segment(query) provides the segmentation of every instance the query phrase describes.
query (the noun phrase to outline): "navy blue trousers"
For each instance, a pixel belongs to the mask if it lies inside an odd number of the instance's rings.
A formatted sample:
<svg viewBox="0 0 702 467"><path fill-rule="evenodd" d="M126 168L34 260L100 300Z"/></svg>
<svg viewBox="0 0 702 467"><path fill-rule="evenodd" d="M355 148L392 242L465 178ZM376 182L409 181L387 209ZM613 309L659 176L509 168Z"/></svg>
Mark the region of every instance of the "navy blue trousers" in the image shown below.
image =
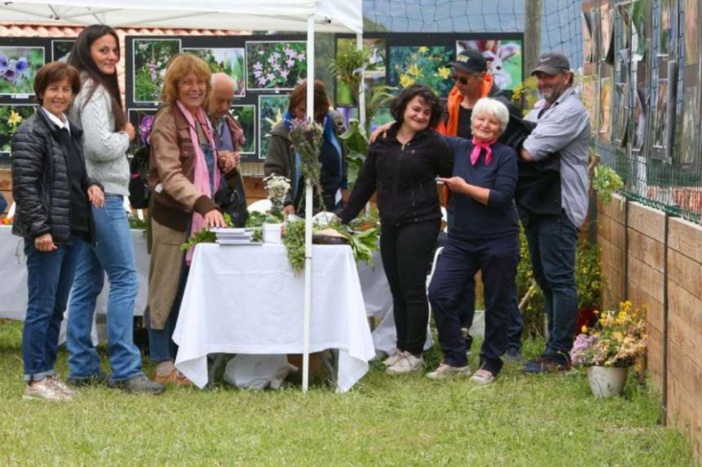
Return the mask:
<svg viewBox="0 0 702 467"><path fill-rule="evenodd" d="M516 295L516 274L519 257L519 240L517 234L499 238L476 239L468 241L449 237L444 249L438 259L438 263L429 290L429 298L436 321L440 346L444 354L444 363L453 366L467 366L465 342L461 334L461 324L460 311L463 304L466 285L478 270L482 271L485 295L485 337L480 354L480 366L495 374L499 373L503 364L500 357L505 353L508 343L508 324L512 300Z"/></svg>

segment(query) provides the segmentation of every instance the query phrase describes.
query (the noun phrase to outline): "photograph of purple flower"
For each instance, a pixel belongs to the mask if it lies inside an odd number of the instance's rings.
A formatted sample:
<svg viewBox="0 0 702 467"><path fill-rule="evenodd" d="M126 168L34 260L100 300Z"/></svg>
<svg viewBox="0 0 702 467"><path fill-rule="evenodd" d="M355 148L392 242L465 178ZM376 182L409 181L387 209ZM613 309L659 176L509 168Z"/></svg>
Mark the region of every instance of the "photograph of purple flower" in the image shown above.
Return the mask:
<svg viewBox="0 0 702 467"><path fill-rule="evenodd" d="M288 109L288 95L262 95L258 97L259 119L259 159L266 159L268 147L270 140L269 134L275 124L283 120L284 115Z"/></svg>
<svg viewBox="0 0 702 467"><path fill-rule="evenodd" d="M128 119L135 129L135 138L132 140L128 149L128 154L133 154L138 150L145 145L150 144L150 140L151 128L157 109L128 109Z"/></svg>
<svg viewBox="0 0 702 467"><path fill-rule="evenodd" d="M26 47L0 46L0 95L34 95L33 83L36 72L45 64L45 53L43 47Z"/></svg>
<svg viewBox="0 0 702 467"><path fill-rule="evenodd" d="M235 97L241 97L245 96L246 87L245 84L245 48L183 48L182 52L192 54L200 58L207 63L212 73L217 73L221 72L226 74L232 78L236 84L236 90Z"/></svg>
<svg viewBox="0 0 702 467"><path fill-rule="evenodd" d="M255 154L256 150L256 105L233 105L230 111L231 115L235 118L242 128L243 132L244 132L245 142L241 148L241 154Z"/></svg>
<svg viewBox="0 0 702 467"><path fill-rule="evenodd" d="M76 40L51 40L52 48L52 61L66 61L75 41Z"/></svg>
<svg viewBox="0 0 702 467"><path fill-rule="evenodd" d="M273 41L253 41L246 42L247 82L247 89L260 91L267 90L292 90L298 83L306 78L307 68L306 41L289 41L285 42Z"/></svg>
<svg viewBox="0 0 702 467"><path fill-rule="evenodd" d="M134 39L133 44L133 94L134 102L159 102L167 62L175 55L181 52L181 41L177 39Z"/></svg>

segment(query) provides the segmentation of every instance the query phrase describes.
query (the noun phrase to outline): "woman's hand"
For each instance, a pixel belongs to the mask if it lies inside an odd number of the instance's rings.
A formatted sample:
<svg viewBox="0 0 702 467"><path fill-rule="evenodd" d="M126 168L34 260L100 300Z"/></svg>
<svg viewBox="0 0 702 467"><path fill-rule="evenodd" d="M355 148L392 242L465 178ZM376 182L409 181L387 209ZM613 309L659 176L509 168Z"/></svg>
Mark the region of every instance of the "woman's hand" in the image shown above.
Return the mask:
<svg viewBox="0 0 702 467"><path fill-rule="evenodd" d="M454 176L449 178L445 178L437 177L437 182L444 183L452 192L457 193L464 193L469 185L468 185L466 181L460 177Z"/></svg>
<svg viewBox="0 0 702 467"><path fill-rule="evenodd" d="M370 143L374 143L378 137L385 137L387 132L390 128L392 126L393 122L388 122L384 124L377 127L371 134L369 139Z"/></svg>
<svg viewBox="0 0 702 467"><path fill-rule="evenodd" d="M133 140L135 136L135 131L134 127L130 122L126 122L124 130L127 135L128 135L129 141Z"/></svg>
<svg viewBox="0 0 702 467"><path fill-rule="evenodd" d="M46 233L35 238L35 242L34 240L36 250L43 252L48 252L56 250L57 248L53 241L51 233Z"/></svg>
<svg viewBox="0 0 702 467"><path fill-rule="evenodd" d="M229 173L233 169L240 163L241 157L240 153L236 152L220 150L221 151L217 151L217 156L218 164L220 169L224 174Z"/></svg>
<svg viewBox="0 0 702 467"><path fill-rule="evenodd" d="M214 209L205 214L204 218L205 222L207 228L218 227L226 227L226 222L225 224L224 218L221 212L216 209Z"/></svg>
<svg viewBox="0 0 702 467"><path fill-rule="evenodd" d="M99 186L95 185L91 185L87 191L90 202L97 208L101 208L104 203L104 194L102 190Z"/></svg>

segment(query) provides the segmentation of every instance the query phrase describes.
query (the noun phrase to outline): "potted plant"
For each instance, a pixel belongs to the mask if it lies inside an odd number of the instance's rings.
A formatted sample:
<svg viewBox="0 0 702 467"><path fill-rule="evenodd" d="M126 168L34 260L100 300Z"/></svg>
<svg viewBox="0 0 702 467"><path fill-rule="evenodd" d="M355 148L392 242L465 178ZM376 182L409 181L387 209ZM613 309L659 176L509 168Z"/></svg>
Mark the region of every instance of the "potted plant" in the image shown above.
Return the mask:
<svg viewBox="0 0 702 467"><path fill-rule="evenodd" d="M621 302L618 310L604 311L599 313L597 324L591 329L583 325L582 333L577 336L570 355L573 364L588 368L588 379L592 393L597 397L610 397L621 394L625 384L628 368L634 365L642 364L646 353L648 339L645 326L645 313L642 309L634 308L630 301Z"/></svg>

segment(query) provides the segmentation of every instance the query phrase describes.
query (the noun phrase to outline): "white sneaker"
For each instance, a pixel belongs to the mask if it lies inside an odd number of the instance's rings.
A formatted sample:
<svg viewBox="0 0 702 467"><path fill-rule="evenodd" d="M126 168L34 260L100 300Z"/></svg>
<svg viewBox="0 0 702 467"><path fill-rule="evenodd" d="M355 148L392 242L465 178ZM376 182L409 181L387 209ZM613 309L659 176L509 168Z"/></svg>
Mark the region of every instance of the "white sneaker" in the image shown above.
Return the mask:
<svg viewBox="0 0 702 467"><path fill-rule="evenodd" d="M488 370L484 369L480 369L471 377L471 381L472 381L478 384L485 385L491 384L495 382L496 376Z"/></svg>
<svg viewBox="0 0 702 467"><path fill-rule="evenodd" d="M72 400L71 396L63 393L49 381L49 378L45 378L33 385L26 384L24 392L23 399L41 399L53 401L68 401Z"/></svg>
<svg viewBox="0 0 702 467"><path fill-rule="evenodd" d="M437 369L433 371L426 374L427 378L438 380L445 379L452 377L466 377L470 376L471 372L470 367L467 365L463 367L457 367L453 366L443 363L441 363Z"/></svg>
<svg viewBox="0 0 702 467"><path fill-rule="evenodd" d="M395 365L400 359L404 357L404 352L397 349L396 349L395 353L390 356L384 360L383 360L382 364L388 367Z"/></svg>
<svg viewBox="0 0 702 467"><path fill-rule="evenodd" d="M408 373L419 371L424 367L424 361L422 357L417 357L408 352L404 352L402 357L393 365L387 368L386 373L392 375Z"/></svg>
<svg viewBox="0 0 702 467"><path fill-rule="evenodd" d="M78 391L71 388L58 379L57 375L53 375L46 378L48 384L53 385L54 388L60 392L72 398L79 395Z"/></svg>

